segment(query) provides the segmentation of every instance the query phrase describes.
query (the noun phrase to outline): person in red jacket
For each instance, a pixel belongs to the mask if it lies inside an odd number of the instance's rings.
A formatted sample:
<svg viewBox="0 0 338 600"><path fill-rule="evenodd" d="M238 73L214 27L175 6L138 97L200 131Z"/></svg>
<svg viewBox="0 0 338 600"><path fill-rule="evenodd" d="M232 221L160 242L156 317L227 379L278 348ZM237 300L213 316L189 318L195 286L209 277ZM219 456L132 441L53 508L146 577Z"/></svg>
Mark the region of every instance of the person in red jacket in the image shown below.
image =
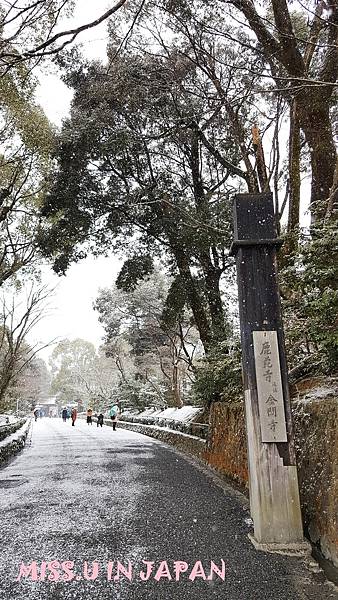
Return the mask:
<svg viewBox="0 0 338 600"><path fill-rule="evenodd" d="M72 426L76 425L75 424L75 423L77 416L77 412L76 408L72 408L71 414Z"/></svg>

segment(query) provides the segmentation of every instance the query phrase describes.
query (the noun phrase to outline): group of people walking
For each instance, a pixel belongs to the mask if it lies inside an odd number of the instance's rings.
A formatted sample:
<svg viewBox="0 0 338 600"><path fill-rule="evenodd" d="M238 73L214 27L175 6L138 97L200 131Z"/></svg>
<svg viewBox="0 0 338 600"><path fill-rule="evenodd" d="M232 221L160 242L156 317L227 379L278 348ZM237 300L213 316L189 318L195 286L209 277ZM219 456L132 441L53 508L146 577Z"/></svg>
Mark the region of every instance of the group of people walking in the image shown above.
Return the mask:
<svg viewBox="0 0 338 600"><path fill-rule="evenodd" d="M64 408L62 411L62 419L65 423L69 417L71 418L72 422L72 426L74 426L77 418L77 410L76 408L72 408L70 412L70 414L67 408Z"/></svg>
<svg viewBox="0 0 338 600"><path fill-rule="evenodd" d="M109 412L109 416L112 421L113 429L115 432L118 418L119 408L118 404L114 404L111 408ZM92 424L93 410L90 408L88 408L86 414L87 420L87 424L93 425ZM97 427L101 427L102 428L104 421L104 416L101 411L101 413L97 416Z"/></svg>
<svg viewBox="0 0 338 600"><path fill-rule="evenodd" d="M70 412L65 406L62 411L62 419L65 423L70 416L72 423L73 427L77 418L77 408L72 408ZM109 417L112 421L113 429L115 432L118 418L119 411L119 407L116 402L109 410ZM92 408L88 408L86 412L86 420L88 425L92 425L93 412ZM95 415L97 418L97 426L102 428L104 421L104 416L101 411L101 414Z"/></svg>

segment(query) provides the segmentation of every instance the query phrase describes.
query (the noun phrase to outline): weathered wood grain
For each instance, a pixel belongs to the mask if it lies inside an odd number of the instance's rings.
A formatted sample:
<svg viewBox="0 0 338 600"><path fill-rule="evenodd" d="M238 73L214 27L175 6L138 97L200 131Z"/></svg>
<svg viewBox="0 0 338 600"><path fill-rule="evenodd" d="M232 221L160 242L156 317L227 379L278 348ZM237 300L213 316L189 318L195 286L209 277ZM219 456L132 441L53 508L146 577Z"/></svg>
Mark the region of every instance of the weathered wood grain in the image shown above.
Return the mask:
<svg viewBox="0 0 338 600"><path fill-rule="evenodd" d="M276 250L278 243L274 215L272 194L246 195L236 195L234 210L235 214L234 247L236 258L242 350L242 361L248 445L249 481L251 514L254 522L254 536L257 542L264 544L286 544L302 543L303 537L291 412L280 300L277 278L277 265ZM280 375L279 385L284 411L284 435L277 436L285 441L262 441L254 346L254 332L274 332L277 340Z"/></svg>

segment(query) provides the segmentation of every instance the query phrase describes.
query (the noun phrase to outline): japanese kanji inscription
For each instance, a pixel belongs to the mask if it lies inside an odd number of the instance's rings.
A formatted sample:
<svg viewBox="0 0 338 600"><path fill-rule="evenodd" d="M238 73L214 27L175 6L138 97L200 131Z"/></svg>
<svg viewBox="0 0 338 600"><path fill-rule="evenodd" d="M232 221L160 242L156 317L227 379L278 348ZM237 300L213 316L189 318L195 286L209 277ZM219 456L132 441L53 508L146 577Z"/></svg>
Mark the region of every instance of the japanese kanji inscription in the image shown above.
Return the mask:
<svg viewBox="0 0 338 600"><path fill-rule="evenodd" d="M262 442L287 442L287 437L286 426L279 356L277 331L253 331L253 337L258 398L260 422Z"/></svg>

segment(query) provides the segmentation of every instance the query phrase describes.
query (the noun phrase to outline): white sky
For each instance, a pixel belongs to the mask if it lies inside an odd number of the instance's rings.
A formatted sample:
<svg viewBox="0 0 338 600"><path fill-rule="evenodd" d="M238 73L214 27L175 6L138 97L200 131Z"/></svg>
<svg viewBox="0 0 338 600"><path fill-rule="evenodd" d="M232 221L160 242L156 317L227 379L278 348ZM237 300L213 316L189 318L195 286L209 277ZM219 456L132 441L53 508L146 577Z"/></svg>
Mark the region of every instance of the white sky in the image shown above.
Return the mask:
<svg viewBox="0 0 338 600"><path fill-rule="evenodd" d="M115 279L120 267L119 262L113 258L100 257L96 259L89 258L71 266L66 277L58 277L47 266L43 270L42 284L47 284L52 288L57 287L49 303L50 308L47 312L47 316L35 327L28 341L43 345L56 338L60 341L65 338L74 339L78 337L88 340L96 346L100 345L103 330L97 319L97 313L92 309L92 305L98 294L99 288L110 286ZM52 351L54 346L41 350L39 355L47 361Z"/></svg>
<svg viewBox="0 0 338 600"><path fill-rule="evenodd" d="M53 287L57 286L54 296L50 303L52 309L50 314L37 326L29 337L29 343L39 342L42 346L55 338L66 338L73 339L80 337L100 346L103 331L92 308L92 304L98 294L99 288L110 286L118 274L121 264L114 256L110 257L89 258L71 266L65 277L57 277L48 266L43 269L43 283ZM55 125L60 126L63 118L67 116L72 96L72 92L64 85L54 70L52 73L40 75L40 85L36 96L48 117ZM106 23L80 35L78 39L83 47L83 52L90 58L104 58L106 45ZM73 20L67 21L67 26L78 25L89 22L97 17L114 4L105 0L97 0L93 3L86 0L78 0ZM50 347L41 351L39 355L47 361L54 347Z"/></svg>

